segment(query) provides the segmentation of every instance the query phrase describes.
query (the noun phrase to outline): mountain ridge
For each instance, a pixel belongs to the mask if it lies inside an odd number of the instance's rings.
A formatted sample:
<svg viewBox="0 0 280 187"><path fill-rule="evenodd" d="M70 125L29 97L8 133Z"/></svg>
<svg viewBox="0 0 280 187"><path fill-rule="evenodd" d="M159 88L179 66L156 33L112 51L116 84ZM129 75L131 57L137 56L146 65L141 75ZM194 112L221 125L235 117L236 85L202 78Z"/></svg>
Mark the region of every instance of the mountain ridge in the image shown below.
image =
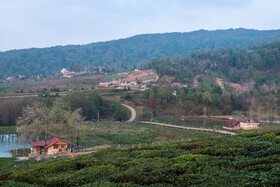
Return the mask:
<svg viewBox="0 0 280 187"><path fill-rule="evenodd" d="M148 61L154 57L159 58L163 58L177 54L184 55L192 53L198 50L201 51L216 49L237 48L242 48L249 49L255 46L272 42L280 39L280 30L266 30L262 31L250 29L238 28L240 29L216 30L212 31L202 30L181 33L177 32L156 34L144 34L133 36L128 38L80 45L74 45L58 46L43 48L35 48L12 50L0 53L0 69L4 69L5 71L0 72L0 78L21 74L29 76L41 74L45 75L58 73L61 68L65 67L70 69L75 64L80 64L85 68L92 66L106 66L112 68L135 66Z"/></svg>
<svg viewBox="0 0 280 187"><path fill-rule="evenodd" d="M59 44L50 46L40 47L31 47L15 49L11 49L2 51L0 51L0 54L3 53L17 51L21 50L38 49L43 49L60 47L77 46L81 47L82 46L95 44L104 43L102 44L109 42L114 42L114 41L130 39L135 37L151 35L159 35L178 34L194 33L201 32L209 32L224 31L229 30L227 31L234 30L239 30L258 31L262 32L271 31L279 31L280 29L263 30L253 29L248 29L240 27L240 28L219 29L213 30L202 29L185 32L173 32L155 33L150 33L138 34L126 37L124 37L116 39L107 40L103 41L99 41L82 44L69 44L61 45Z"/></svg>

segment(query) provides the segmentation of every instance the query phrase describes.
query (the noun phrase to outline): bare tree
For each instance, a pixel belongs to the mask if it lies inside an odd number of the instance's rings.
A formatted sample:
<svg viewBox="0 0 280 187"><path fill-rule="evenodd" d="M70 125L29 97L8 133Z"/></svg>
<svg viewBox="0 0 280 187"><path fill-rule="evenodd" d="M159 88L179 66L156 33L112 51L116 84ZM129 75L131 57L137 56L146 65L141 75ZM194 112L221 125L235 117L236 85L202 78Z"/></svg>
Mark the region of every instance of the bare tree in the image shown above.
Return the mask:
<svg viewBox="0 0 280 187"><path fill-rule="evenodd" d="M76 138L76 142L78 150L79 152L79 142L81 134L81 125L84 121L84 117L81 114L81 109L79 109L81 108L77 109L73 112L72 117L74 119L70 119L73 121L73 125L72 128L73 134Z"/></svg>
<svg viewBox="0 0 280 187"><path fill-rule="evenodd" d="M51 124L52 130L54 130L53 134L54 134L61 137L63 136L67 136L71 138L71 142L73 142L76 138L76 142L79 148L79 143L80 137L82 133L82 129L81 124L83 123L84 119L82 115L81 114L81 110L80 108L73 111L70 110L70 105L61 101L53 104L53 106L51 107L49 115L51 120Z"/></svg>
<svg viewBox="0 0 280 187"><path fill-rule="evenodd" d="M250 106L248 110L248 113L250 118L255 117L255 115L257 115L263 113L263 108L262 106L257 99L258 98L253 97L251 98L250 99Z"/></svg>
<svg viewBox="0 0 280 187"><path fill-rule="evenodd" d="M37 140L44 137L45 143L48 138L52 136L52 134L49 128L50 126L50 121L48 113L49 112L48 110L42 103L38 102L33 102L32 104L26 107L22 110L22 114L18 118L16 122L17 128L17 132L21 135L21 139L31 138L31 140Z"/></svg>

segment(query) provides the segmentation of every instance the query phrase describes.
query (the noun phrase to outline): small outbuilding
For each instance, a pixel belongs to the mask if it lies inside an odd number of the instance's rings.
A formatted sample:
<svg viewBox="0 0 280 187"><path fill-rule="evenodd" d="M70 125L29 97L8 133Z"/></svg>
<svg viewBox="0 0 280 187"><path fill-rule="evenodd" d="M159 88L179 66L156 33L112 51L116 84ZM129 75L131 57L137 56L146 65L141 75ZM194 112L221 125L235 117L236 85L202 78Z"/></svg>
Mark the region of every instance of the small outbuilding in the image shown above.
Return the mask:
<svg viewBox="0 0 280 187"><path fill-rule="evenodd" d="M70 72L65 68L64 68L61 70L61 74L65 75L63 74L69 74Z"/></svg>
<svg viewBox="0 0 280 187"><path fill-rule="evenodd" d="M258 119L254 118L239 117L235 117L231 119L230 119L223 128L229 130L238 130L240 129L245 130L258 129L259 124L260 124Z"/></svg>
<svg viewBox="0 0 280 187"><path fill-rule="evenodd" d="M29 155L47 154L65 153L67 153L69 150L69 146L75 146L77 145L70 142L60 139L56 138L53 138L53 139L45 141L32 141L28 142L34 147L32 148L31 149L31 154Z"/></svg>

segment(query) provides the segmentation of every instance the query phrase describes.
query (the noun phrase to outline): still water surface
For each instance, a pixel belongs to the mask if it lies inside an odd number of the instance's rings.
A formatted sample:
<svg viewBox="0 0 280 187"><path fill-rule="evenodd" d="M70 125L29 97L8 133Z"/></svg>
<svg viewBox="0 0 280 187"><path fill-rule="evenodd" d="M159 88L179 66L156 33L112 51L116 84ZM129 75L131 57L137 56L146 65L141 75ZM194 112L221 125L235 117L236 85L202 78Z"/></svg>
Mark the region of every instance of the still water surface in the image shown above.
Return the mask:
<svg viewBox="0 0 280 187"><path fill-rule="evenodd" d="M25 148L29 148L32 146L28 143L23 143L21 144L17 142L18 135L16 134L0 134L0 157L12 157L11 150Z"/></svg>

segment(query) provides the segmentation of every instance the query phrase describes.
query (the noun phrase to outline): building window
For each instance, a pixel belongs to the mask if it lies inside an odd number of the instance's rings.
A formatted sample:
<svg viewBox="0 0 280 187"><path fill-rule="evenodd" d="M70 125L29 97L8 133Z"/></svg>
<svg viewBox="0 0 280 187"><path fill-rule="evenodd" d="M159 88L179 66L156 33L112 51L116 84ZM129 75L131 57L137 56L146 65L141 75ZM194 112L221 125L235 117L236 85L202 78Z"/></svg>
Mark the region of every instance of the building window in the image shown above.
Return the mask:
<svg viewBox="0 0 280 187"><path fill-rule="evenodd" d="M55 144L53 146L54 149L58 149L59 145Z"/></svg>

